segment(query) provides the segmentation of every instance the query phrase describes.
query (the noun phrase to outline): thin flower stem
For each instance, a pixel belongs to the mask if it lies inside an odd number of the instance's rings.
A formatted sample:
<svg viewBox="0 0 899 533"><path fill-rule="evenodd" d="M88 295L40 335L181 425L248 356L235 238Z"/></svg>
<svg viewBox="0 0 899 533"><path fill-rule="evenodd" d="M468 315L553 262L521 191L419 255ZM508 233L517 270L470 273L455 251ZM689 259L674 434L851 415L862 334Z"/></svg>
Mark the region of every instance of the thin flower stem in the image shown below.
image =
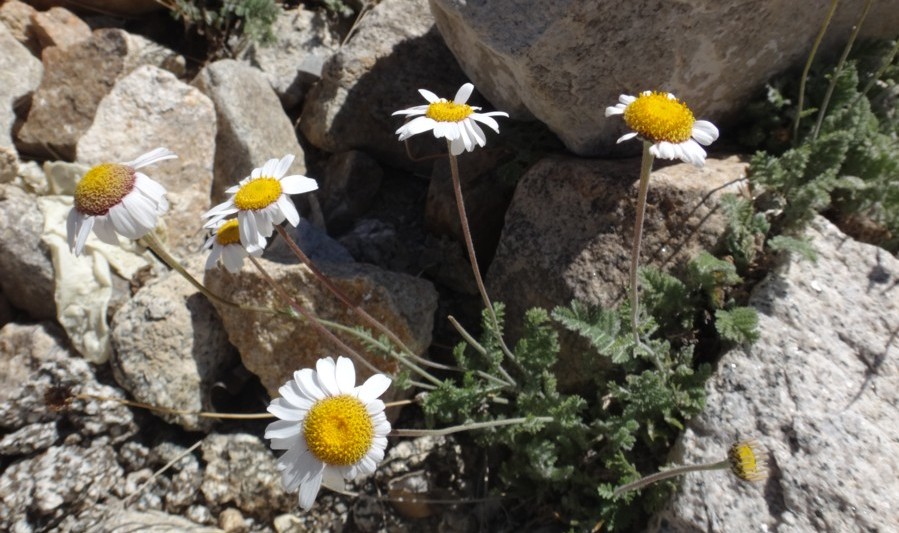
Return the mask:
<svg viewBox="0 0 899 533"><path fill-rule="evenodd" d="M654 156L650 151L650 143L644 140L641 169L638 188L638 196L637 200L633 242L630 267L631 307L631 321L634 338L637 345L646 347L640 340L638 319L639 315L639 291L637 271L639 260L649 183Z"/></svg>
<svg viewBox="0 0 899 533"><path fill-rule="evenodd" d="M728 460L718 462L701 465L686 465L673 468L655 473L630 483L617 487L614 491L613 495L617 497L626 492L634 490L638 490L650 484L690 472L727 469L731 466Z"/></svg>
<svg viewBox="0 0 899 533"><path fill-rule="evenodd" d="M183 458L190 454L195 450L203 443L205 439L200 439L190 447L186 449L175 457L165 465L156 471L133 493L123 500L123 504L127 506L136 499L137 496L159 476Z"/></svg>
<svg viewBox="0 0 899 533"><path fill-rule="evenodd" d="M454 193L459 217L465 243L475 280L483 302L491 318L493 325L493 332L503 352L513 364L520 367L518 361L506 345L500 330L498 319L483 282L480 272L467 218L462 191L457 158L452 152L450 140L447 144Z"/></svg>
<svg viewBox="0 0 899 533"><path fill-rule="evenodd" d="M816 37L800 78L800 83L796 113L794 120L792 132L792 141L795 146L798 142L798 132L803 110L806 83L810 69L816 54L837 7L839 0L832 0L828 13Z"/></svg>
<svg viewBox="0 0 899 533"><path fill-rule="evenodd" d="M336 297L349 309L359 316L362 320L377 330L383 333L404 352L413 359L424 365L429 365L430 362L414 353L401 339L382 323L373 317L361 307L355 303L320 270L315 264L289 236L283 226L277 224L276 228L283 239L294 254L303 264L307 266L315 277Z"/></svg>
<svg viewBox="0 0 899 533"><path fill-rule="evenodd" d="M335 345L339 349L347 353L367 368L374 373L384 373L369 362L358 353L347 345L321 324L318 321L314 315L303 307L284 290L267 272L258 261L255 257L249 254L248 258L261 274L267 282L290 308L304 317L312 328L321 334ZM395 379L395 377L388 374L391 379Z"/></svg>
<svg viewBox="0 0 899 533"><path fill-rule="evenodd" d="M248 414L236 413L222 413L199 411L182 410L157 406L131 400L87 394L78 394L73 398L88 400L109 401L116 402L120 404L166 414L195 416L203 418L248 420L273 418L275 416L268 413L252 413Z"/></svg>
<svg viewBox="0 0 899 533"><path fill-rule="evenodd" d="M531 421L548 423L554 421L553 417L523 417L521 418L508 419L493 421L463 424L440 429L429 430L423 429L394 429L389 436L398 437L444 436L455 433L480 429L518 424Z"/></svg>
<svg viewBox="0 0 899 533"><path fill-rule="evenodd" d="M854 43L866 17L874 0L867 0L860 17L853 29L835 68L833 72L819 110L812 138L817 139L821 129L827 108L834 91L837 81Z"/></svg>
<svg viewBox="0 0 899 533"><path fill-rule="evenodd" d="M482 355L486 357L487 350L479 343L462 326L453 316L449 315L447 318L463 339L471 346ZM478 374L505 386L517 387L517 383L501 365L497 368L503 378L502 380L482 371L478 371Z"/></svg>

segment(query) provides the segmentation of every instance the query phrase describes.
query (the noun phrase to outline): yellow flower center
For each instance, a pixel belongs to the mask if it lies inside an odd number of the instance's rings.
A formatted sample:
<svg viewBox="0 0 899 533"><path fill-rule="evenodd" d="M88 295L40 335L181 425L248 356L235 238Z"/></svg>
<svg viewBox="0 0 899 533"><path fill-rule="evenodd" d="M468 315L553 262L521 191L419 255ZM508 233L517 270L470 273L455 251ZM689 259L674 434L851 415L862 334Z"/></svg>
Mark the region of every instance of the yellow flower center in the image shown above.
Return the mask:
<svg viewBox="0 0 899 533"><path fill-rule="evenodd" d="M695 120L691 111L682 101L669 97L667 93L657 92L652 92L648 94L642 94L633 102L626 107L624 113L624 119L627 125L642 137L654 143L664 141L677 144L687 141L691 138L693 125Z"/></svg>
<svg viewBox="0 0 899 533"><path fill-rule="evenodd" d="M366 455L372 444L374 436L374 427L364 404L356 398L348 395L341 395L320 400L311 407L303 424L304 433L307 446L313 455L327 465L349 466L357 463Z"/></svg>
<svg viewBox="0 0 899 533"><path fill-rule="evenodd" d="M216 231L216 242L223 246L234 244L238 244L240 240L238 223L238 219L230 219L220 226Z"/></svg>
<svg viewBox="0 0 899 533"><path fill-rule="evenodd" d="M248 182L238 190L234 198L234 203L237 208L241 210L258 210L266 207L277 201L283 192L279 180L269 177L263 177Z"/></svg>
<svg viewBox="0 0 899 533"><path fill-rule="evenodd" d="M757 481L765 479L767 476L766 465L764 459L759 457L755 449L756 444L750 440L746 442L738 442L731 447L728 453L728 459L730 463L731 471L738 477L746 481Z"/></svg>
<svg viewBox="0 0 899 533"><path fill-rule="evenodd" d="M74 204L77 210L83 214L95 216L107 214L110 208L118 204L129 193L133 190L135 181L135 173L133 168L121 164L103 163L92 168L86 173L75 187L74 198Z"/></svg>
<svg viewBox="0 0 899 533"><path fill-rule="evenodd" d="M458 122L466 118L474 112L473 108L466 104L458 104L450 101L440 100L430 104L427 109L425 115L434 120L440 122Z"/></svg>

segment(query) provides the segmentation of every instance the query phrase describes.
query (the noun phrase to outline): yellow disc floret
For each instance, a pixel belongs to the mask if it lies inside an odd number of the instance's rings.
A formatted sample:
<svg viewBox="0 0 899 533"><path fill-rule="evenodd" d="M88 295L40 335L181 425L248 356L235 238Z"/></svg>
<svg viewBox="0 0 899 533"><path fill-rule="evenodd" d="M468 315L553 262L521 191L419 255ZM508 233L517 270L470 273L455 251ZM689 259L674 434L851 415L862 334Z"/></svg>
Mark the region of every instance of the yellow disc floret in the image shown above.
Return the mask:
<svg viewBox="0 0 899 533"><path fill-rule="evenodd" d="M92 168L86 173L75 187L74 196L74 204L76 209L83 214L95 216L106 215L109 209L121 202L124 197L133 190L135 182L135 170L125 165L109 163L103 163Z"/></svg>
<svg viewBox="0 0 899 533"><path fill-rule="evenodd" d="M359 462L372 446L374 435L374 427L364 404L357 398L347 395L326 398L315 403L309 411L303 425L306 444L312 454L327 465L348 466Z"/></svg>
<svg viewBox="0 0 899 533"><path fill-rule="evenodd" d="M683 143L691 138L692 130L695 120L692 111L681 101L671 97L667 93L657 92L643 93L624 109L624 119L627 125L645 139L655 143L664 141L676 144Z"/></svg>
<svg viewBox="0 0 899 533"><path fill-rule="evenodd" d="M240 241L238 221L237 219L231 219L222 224L216 231L215 239L217 243L223 246L234 244L238 244Z"/></svg>
<svg viewBox="0 0 899 533"><path fill-rule="evenodd" d="M441 100L431 103L428 107L425 113L426 116L438 122L458 122L466 118L473 113L474 109L470 106L466 104L459 104L441 99Z"/></svg>
<svg viewBox="0 0 899 533"><path fill-rule="evenodd" d="M738 477L746 481L759 481L767 478L767 465L763 454L755 441L743 441L733 444L728 453L728 459L731 471Z"/></svg>
<svg viewBox="0 0 899 533"><path fill-rule="evenodd" d="M277 201L282 193L282 187L278 179L268 177L264 177L250 181L241 187L236 193L233 201L236 207L241 210L257 210L265 208Z"/></svg>

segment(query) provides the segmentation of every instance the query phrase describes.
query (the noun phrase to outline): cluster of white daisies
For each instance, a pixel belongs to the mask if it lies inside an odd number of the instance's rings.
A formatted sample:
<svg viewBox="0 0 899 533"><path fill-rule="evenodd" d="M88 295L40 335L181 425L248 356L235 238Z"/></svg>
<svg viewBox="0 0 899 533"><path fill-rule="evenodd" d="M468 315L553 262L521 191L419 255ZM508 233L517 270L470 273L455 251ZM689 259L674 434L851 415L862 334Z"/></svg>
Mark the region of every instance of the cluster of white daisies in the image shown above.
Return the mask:
<svg viewBox="0 0 899 533"><path fill-rule="evenodd" d="M281 396L270 403L268 411L280 419L266 427L265 436L275 450L286 450L278 462L284 487L289 491L299 490L299 504L309 510L322 484L340 489L343 480L372 473L383 457L391 427L384 414L385 404L378 398L391 383L388 377L377 373L360 386L356 386L354 364L345 357L319 359L315 369L300 369L279 391ZM164 187L139 170L177 156L167 148L157 148L127 163L103 163L90 169L76 185L73 207L67 219L67 237L72 253L81 255L91 231L104 243L118 244L117 235L136 240L152 232L168 207ZM205 227L212 231L204 246L211 251L205 268L212 269L220 260L230 272L239 272L247 255L260 256L276 226L286 221L295 227L301 218L289 196L317 190L316 180L297 174L286 175L295 157L288 154L280 159L271 159L226 191L231 197L204 213ZM718 137L718 130L708 121L696 121L688 107L669 93L643 92L638 97L622 95L618 104L606 109L606 116L621 115L633 131L621 137L618 142L638 137L651 144L651 153L656 157L682 160L701 167L707 156L699 144L708 145ZM500 128L493 116L509 117L505 112L480 113L480 108L466 104L475 87L468 82L459 89L451 102L423 89L419 91L428 103L393 113L412 118L396 131L400 141L430 130L436 138L446 138L453 157L487 143L481 123L498 133Z"/></svg>

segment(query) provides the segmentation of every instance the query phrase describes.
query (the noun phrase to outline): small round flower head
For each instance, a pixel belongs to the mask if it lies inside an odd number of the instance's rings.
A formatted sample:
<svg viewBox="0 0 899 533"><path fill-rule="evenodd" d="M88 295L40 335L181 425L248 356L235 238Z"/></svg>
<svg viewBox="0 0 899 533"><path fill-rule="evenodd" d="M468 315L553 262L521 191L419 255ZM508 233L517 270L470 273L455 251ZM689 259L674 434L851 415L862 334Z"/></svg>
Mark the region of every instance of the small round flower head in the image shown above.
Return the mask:
<svg viewBox="0 0 899 533"><path fill-rule="evenodd" d="M699 167L704 165L706 153L700 144L708 146L718 138L719 132L711 122L695 119L691 110L671 93L645 91L638 96L620 95L618 104L606 108L605 116L622 115L628 127L634 130L618 138L618 143L638 136L653 144L649 150L656 157L664 159L678 159Z"/></svg>
<svg viewBox="0 0 899 533"><path fill-rule="evenodd" d="M168 209L168 203L165 197L166 192L162 185L137 170L157 162L178 157L166 148L158 148L126 163L102 163L90 169L76 185L74 193L74 205L67 218L67 240L70 248L76 256L81 254L88 236L92 230L102 242L115 245L119 244L116 233L133 240L141 238L156 227L158 217Z"/></svg>
<svg viewBox="0 0 899 533"><path fill-rule="evenodd" d="M243 265L244 258L248 255L261 256L265 245L265 238L261 238L261 247L255 248L249 253L240 242L239 223L237 219L218 220L212 228L213 232L203 247L212 249L205 266L206 270L214 268L220 258L229 272L236 273L240 271Z"/></svg>
<svg viewBox="0 0 899 533"><path fill-rule="evenodd" d="M767 478L767 463L765 454L756 440L749 440L735 443L730 448L728 454L728 460L730 464L730 469L732 473L742 480L753 482L763 480Z"/></svg>
<svg viewBox="0 0 899 533"><path fill-rule="evenodd" d="M284 176L295 158L289 154L280 159L270 159L262 167L254 169L249 177L241 180L239 184L226 190L232 196L226 201L206 212L202 217L211 219L203 226L210 229L219 221L234 213L238 214L240 241L248 252L252 253L264 247L264 240L272 234L274 226L286 220L295 227L299 222L299 215L289 195L304 193L316 190L318 186L316 180L300 175Z"/></svg>
<svg viewBox="0 0 899 533"><path fill-rule="evenodd" d="M499 124L491 117L496 116L508 117L507 113L498 111L486 113L477 113L481 108L466 104L475 87L470 83L465 83L457 92L452 102L438 97L433 93L422 88L418 91L428 101L428 105L420 105L393 113L393 115L403 115L416 117L398 129L395 133L399 135L399 141L403 141L416 134L431 130L436 138L446 138L449 142L452 155L459 155L464 151L473 151L476 145L483 147L486 143L486 136L477 122L483 123L499 134Z"/></svg>
<svg viewBox="0 0 899 533"><path fill-rule="evenodd" d="M290 492L299 488L299 505L306 510L310 509L323 481L330 486L342 486L343 480L372 473L383 457L391 427L384 412L385 404L377 398L390 386L391 380L382 374L373 375L363 385L356 387L354 364L347 357L327 358L318 360L315 370L303 369L294 373L294 378L279 389L281 396L272 401L267 410L280 419L268 425L264 437L272 440L271 447L275 450L288 450L277 460L285 489Z"/></svg>

